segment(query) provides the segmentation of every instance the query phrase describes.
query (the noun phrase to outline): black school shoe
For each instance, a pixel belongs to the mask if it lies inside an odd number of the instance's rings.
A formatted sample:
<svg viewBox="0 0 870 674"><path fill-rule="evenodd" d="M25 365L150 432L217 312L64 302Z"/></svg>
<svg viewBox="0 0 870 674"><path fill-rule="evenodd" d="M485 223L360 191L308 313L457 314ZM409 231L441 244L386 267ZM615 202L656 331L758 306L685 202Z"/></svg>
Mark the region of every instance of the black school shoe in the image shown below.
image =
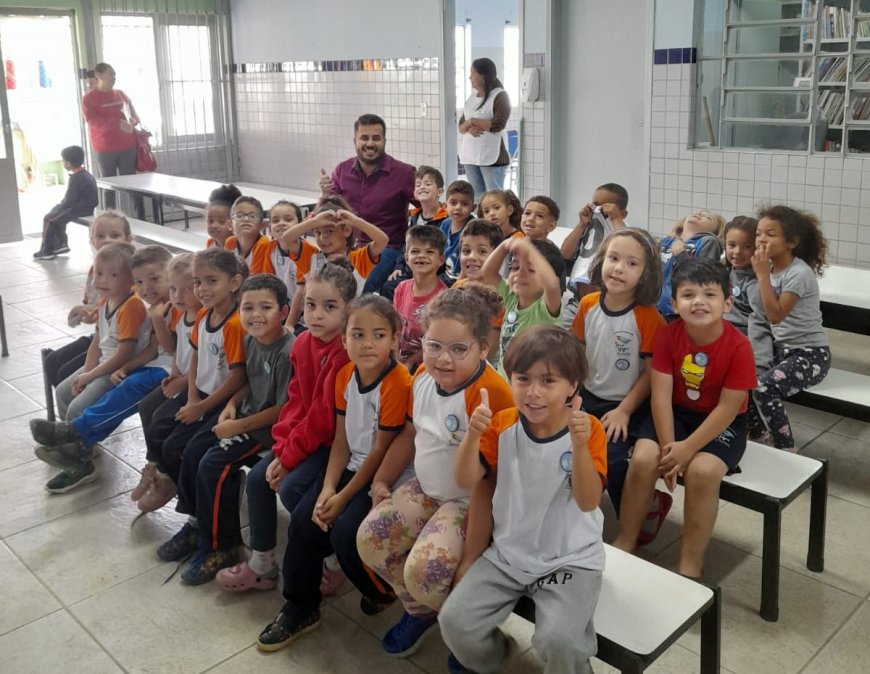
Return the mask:
<svg viewBox="0 0 870 674"><path fill-rule="evenodd" d="M79 433L71 423L60 421L50 421L46 419L36 418L30 420L29 425L32 436L35 442L41 445L49 447L82 440Z"/></svg>
<svg viewBox="0 0 870 674"><path fill-rule="evenodd" d="M277 615L274 621L263 630L258 637L257 645L258 651L269 652L277 651L287 646L300 636L315 629L321 625L320 609L316 609L313 613L301 619L293 619L282 612Z"/></svg>
<svg viewBox="0 0 870 674"><path fill-rule="evenodd" d="M40 250L33 254L33 260L52 260L56 258L56 253L52 252L48 252Z"/></svg>

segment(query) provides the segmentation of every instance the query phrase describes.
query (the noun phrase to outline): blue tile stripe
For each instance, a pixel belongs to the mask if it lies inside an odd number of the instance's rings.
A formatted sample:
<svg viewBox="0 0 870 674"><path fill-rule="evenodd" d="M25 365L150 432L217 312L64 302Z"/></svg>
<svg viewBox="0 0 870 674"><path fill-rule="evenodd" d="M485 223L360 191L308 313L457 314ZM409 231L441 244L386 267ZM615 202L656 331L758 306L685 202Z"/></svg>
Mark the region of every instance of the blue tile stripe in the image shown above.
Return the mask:
<svg viewBox="0 0 870 674"><path fill-rule="evenodd" d="M654 49L654 65L675 64L694 64L697 60L697 52L696 48L687 47L683 48Z"/></svg>

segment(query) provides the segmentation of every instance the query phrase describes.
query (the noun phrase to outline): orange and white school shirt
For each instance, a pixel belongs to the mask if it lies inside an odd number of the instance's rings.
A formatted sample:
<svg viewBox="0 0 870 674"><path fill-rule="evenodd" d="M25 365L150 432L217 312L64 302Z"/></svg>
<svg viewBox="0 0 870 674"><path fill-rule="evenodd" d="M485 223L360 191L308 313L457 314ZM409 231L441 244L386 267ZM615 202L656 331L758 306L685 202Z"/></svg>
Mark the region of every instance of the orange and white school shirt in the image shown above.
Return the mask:
<svg viewBox="0 0 870 674"><path fill-rule="evenodd" d="M510 387L490 364L483 360L476 374L456 391L449 393L440 388L430 373L422 365L415 373L408 409L409 420L413 422L416 434L414 467L416 475L425 494L439 501L465 499L469 498L469 491L458 487L453 476L453 468L456 451L467 431L469 419L480 402L480 388L488 389L491 410L495 413L514 405Z"/></svg>
<svg viewBox="0 0 870 674"><path fill-rule="evenodd" d="M306 277L314 274L325 265L328 259L317 247L304 239L300 239L300 246L298 255L291 255L297 266L297 282L300 286L305 283ZM352 265L357 283L357 296L361 295L365 280L377 264L378 260L371 257L369 248L367 245L348 252L346 256Z"/></svg>
<svg viewBox="0 0 870 674"><path fill-rule="evenodd" d="M210 309L202 308L197 315L196 324L192 330L190 343L196 354L197 364L196 389L209 396L222 385L229 375L230 368L245 367L245 355L243 342L244 334L237 308L232 311L221 323L213 327L209 325Z"/></svg>
<svg viewBox="0 0 870 674"><path fill-rule="evenodd" d="M652 356L655 334L666 323L655 307L632 305L622 311L614 312L607 309L604 303L604 295L601 291L588 294L581 299L578 311L572 324L572 331L585 345L589 371L583 386L591 393L602 400L621 401L626 397L643 372L643 361Z"/></svg>
<svg viewBox="0 0 870 674"><path fill-rule="evenodd" d="M185 375L188 373L191 360L194 350L192 343L192 336L195 325L196 327L198 314L193 319L189 321L185 312L181 312L179 318L173 328L176 335L176 340L175 363L176 368L181 375Z"/></svg>
<svg viewBox="0 0 870 674"><path fill-rule="evenodd" d="M147 367L154 367L163 368L169 374L171 373L174 354L174 351L166 351L158 342L158 356L147 364ZM175 334L177 324L183 313L173 306L169 305L161 318L166 322L169 331ZM152 334L154 332L152 323ZM178 343L176 338L176 345Z"/></svg>
<svg viewBox="0 0 870 674"><path fill-rule="evenodd" d="M245 261L248 267L250 274L265 273L271 273L269 257L270 253L270 241L268 237L263 235L256 241L248 252L244 254L236 237L231 235L226 241L224 247L233 252L241 259Z"/></svg>
<svg viewBox="0 0 870 674"><path fill-rule="evenodd" d="M287 287L288 297L292 298L295 293L297 286L297 276L298 272L296 263L291 257L289 252L283 250L280 245L278 240L271 240L269 243L269 258L270 270L266 273L270 273L281 279Z"/></svg>
<svg viewBox="0 0 870 674"><path fill-rule="evenodd" d="M605 558L602 536L603 516L600 508L584 513L574 499L572 487L573 449L568 427L551 437L537 438L529 431L526 420L514 407L495 414L491 425L481 436L480 447L481 460L489 471L496 473L496 486L492 501L493 541L483 556L519 583L530 584L568 566L595 570L603 570ZM591 430L588 447L595 468L601 479L602 491L606 483L607 463L607 445L606 434L599 420L590 416Z"/></svg>
<svg viewBox="0 0 870 674"><path fill-rule="evenodd" d="M134 356L140 353L149 343L152 326L145 304L138 296L132 292L121 302L110 311L107 300L103 299L100 303L98 318L99 333L100 363L104 362L114 356L121 342L132 341L136 343L134 349Z"/></svg>
<svg viewBox="0 0 870 674"><path fill-rule="evenodd" d="M347 469L356 472L362 465L374 445L378 431L400 431L404 426L411 386L411 376L403 364L392 361L386 370L370 385L362 386L355 365L351 362L340 369L336 377L336 414L343 416L350 455Z"/></svg>

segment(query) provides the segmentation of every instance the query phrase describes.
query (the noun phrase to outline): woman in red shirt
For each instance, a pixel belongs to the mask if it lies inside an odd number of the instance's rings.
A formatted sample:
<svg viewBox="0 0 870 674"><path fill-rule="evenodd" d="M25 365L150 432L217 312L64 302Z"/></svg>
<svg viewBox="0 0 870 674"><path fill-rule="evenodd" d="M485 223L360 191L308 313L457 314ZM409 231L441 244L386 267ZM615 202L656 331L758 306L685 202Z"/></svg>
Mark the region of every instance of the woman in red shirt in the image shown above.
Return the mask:
<svg viewBox="0 0 870 674"><path fill-rule="evenodd" d="M100 177L135 174L137 149L134 128L140 121L129 98L122 91L114 89L116 75L114 69L107 63L98 63L94 69L96 84L94 89L85 94L82 100L83 115L88 124L89 134L98 167ZM144 205L141 197L133 197L135 216L140 219L144 219ZM113 191L104 191L104 205L109 208L114 208L116 204L115 195Z"/></svg>

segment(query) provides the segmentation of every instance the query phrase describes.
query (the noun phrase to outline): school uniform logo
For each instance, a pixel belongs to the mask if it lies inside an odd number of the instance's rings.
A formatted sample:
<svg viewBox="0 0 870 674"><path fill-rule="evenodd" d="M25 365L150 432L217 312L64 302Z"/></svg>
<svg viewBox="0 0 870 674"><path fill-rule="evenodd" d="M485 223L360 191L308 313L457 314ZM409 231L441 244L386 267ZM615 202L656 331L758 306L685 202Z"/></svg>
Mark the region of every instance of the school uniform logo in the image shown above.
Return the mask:
<svg viewBox="0 0 870 674"><path fill-rule="evenodd" d="M459 420L457 416L453 414L449 414L445 420L445 428L451 433L455 433L459 428L460 424Z"/></svg>
<svg viewBox="0 0 870 674"><path fill-rule="evenodd" d="M633 341L633 336L627 331L614 332L614 348L616 359L614 364L617 370L623 371L630 369L630 358L632 350L631 346Z"/></svg>
<svg viewBox="0 0 870 674"><path fill-rule="evenodd" d="M573 464L573 452L569 450L562 453L559 458L559 464L562 471L564 472L567 479L567 488L572 490Z"/></svg>

